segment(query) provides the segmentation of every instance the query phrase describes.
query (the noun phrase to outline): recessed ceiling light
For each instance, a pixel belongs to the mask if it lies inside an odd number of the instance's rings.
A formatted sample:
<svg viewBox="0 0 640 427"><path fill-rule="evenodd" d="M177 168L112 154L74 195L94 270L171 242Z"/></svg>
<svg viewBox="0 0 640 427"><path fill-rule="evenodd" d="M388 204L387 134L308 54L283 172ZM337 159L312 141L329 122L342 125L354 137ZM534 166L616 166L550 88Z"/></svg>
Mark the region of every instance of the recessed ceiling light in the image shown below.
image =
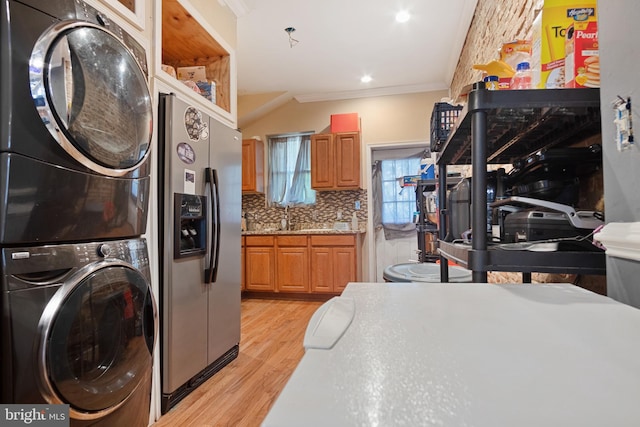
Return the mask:
<svg viewBox="0 0 640 427"><path fill-rule="evenodd" d="M408 21L410 19L410 15L408 11L404 10L402 10L396 14L396 21L400 23L404 23Z"/></svg>
<svg viewBox="0 0 640 427"><path fill-rule="evenodd" d="M361 77L361 82L364 83L368 83L372 81L372 77L369 75L363 75L365 76Z"/></svg>

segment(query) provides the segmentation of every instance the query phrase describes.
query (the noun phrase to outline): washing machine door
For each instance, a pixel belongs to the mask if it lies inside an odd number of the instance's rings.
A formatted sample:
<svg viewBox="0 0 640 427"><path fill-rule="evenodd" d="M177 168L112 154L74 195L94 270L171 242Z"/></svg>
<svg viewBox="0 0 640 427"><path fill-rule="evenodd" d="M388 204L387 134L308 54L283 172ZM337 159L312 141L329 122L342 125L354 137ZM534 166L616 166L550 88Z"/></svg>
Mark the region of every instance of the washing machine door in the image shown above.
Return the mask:
<svg viewBox="0 0 640 427"><path fill-rule="evenodd" d="M148 158L153 126L151 97L145 73L129 48L114 34L105 28L85 21L65 21L54 25L41 35L34 46L29 63L31 93L44 124L58 144L77 161L95 172L109 176L122 176L138 168Z"/></svg>
<svg viewBox="0 0 640 427"><path fill-rule="evenodd" d="M37 352L39 375L43 396L51 403L69 403L71 417L78 419L96 419L104 416L120 407L142 382L150 380L153 348L156 334L157 316L154 302L148 281L142 273L127 263L113 260L97 263L82 270L58 290L45 309L39 323L40 344Z"/></svg>

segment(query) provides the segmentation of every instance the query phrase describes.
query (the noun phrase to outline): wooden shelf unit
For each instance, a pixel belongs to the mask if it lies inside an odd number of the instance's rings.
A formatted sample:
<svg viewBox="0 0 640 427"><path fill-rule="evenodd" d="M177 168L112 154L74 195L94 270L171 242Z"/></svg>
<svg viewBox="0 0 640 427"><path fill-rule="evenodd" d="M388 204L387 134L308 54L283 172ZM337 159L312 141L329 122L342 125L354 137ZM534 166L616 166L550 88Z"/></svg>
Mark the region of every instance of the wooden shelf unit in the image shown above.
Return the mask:
<svg viewBox="0 0 640 427"><path fill-rule="evenodd" d="M210 105L214 111L218 112L234 126L236 121L236 96L235 53L222 39L217 39L214 32L203 20L187 0L159 0L162 8L160 33L161 53L160 64L172 66L176 70L180 67L205 66L207 80L216 82L216 100L215 104L187 88L182 82L157 68L157 73L169 84L179 87L182 92L188 93L193 92L194 98L199 100L201 105Z"/></svg>

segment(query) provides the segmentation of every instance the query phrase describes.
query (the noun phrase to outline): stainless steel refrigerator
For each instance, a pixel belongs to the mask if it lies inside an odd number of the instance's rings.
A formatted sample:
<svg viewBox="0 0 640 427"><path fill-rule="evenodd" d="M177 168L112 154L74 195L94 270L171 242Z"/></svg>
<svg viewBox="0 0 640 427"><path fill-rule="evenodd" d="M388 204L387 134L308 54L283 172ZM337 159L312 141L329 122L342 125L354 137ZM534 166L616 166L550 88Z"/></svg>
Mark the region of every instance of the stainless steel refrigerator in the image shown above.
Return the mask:
<svg viewBox="0 0 640 427"><path fill-rule="evenodd" d="M161 332L162 412L164 413L204 381L238 356L240 333L241 178L241 134L216 120L173 94L161 94L159 101L159 169L159 204L160 208L159 233L161 261Z"/></svg>

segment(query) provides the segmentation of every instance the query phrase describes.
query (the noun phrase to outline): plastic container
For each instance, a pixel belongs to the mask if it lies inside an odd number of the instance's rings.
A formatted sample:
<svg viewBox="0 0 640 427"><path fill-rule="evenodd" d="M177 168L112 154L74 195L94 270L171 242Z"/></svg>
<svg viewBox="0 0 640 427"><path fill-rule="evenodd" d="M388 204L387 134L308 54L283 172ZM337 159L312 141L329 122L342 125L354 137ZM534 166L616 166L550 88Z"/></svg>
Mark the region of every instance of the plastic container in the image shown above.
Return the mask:
<svg viewBox="0 0 640 427"><path fill-rule="evenodd" d="M492 75L484 78L485 85L486 89L491 90L499 90L499 77L494 75Z"/></svg>
<svg viewBox="0 0 640 427"><path fill-rule="evenodd" d="M520 90L521 89L532 89L532 72L530 68L530 64L527 62L522 62L517 65L517 71L512 78L510 86L510 89Z"/></svg>
<svg viewBox="0 0 640 427"><path fill-rule="evenodd" d="M420 179L426 180L427 179L435 179L435 171L434 167L433 162L430 156L428 157L423 157L420 161L420 169L419 171L420 175Z"/></svg>
<svg viewBox="0 0 640 427"><path fill-rule="evenodd" d="M422 282L437 283L441 282L440 277L440 268L439 264L431 263L405 263L387 266L383 272L383 279L387 282ZM472 272L459 266L449 266L449 282L472 282Z"/></svg>
<svg viewBox="0 0 640 427"><path fill-rule="evenodd" d="M449 134L450 129L455 123L460 112L464 107L461 105L452 105L444 102L440 102L434 104L430 122L431 128L431 132L430 147L431 151L438 151L446 140Z"/></svg>

